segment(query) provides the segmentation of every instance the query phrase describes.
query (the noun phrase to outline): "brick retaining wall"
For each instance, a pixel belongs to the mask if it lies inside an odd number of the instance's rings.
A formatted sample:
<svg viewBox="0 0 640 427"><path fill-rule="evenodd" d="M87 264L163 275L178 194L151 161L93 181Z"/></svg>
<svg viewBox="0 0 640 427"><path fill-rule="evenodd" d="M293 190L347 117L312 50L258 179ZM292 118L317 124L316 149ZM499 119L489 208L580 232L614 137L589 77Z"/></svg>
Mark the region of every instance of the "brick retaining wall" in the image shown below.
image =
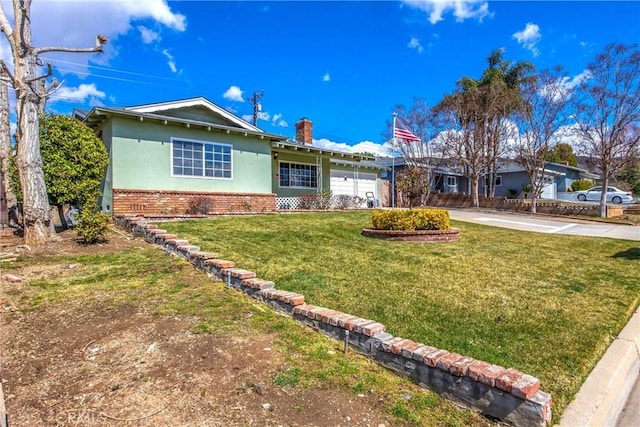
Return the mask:
<svg viewBox="0 0 640 427"><path fill-rule="evenodd" d="M161 229L140 217L125 216L115 218L116 225L153 244L161 246L167 252L181 257L207 273L220 279L228 286L244 292L322 333L348 344L355 350L400 375L410 378L419 385L439 393L465 406L479 411L486 416L504 421L515 426L546 426L551 420L552 399L550 394L540 390L540 383L537 378L512 368L505 368L469 357L399 337L395 337L385 331L385 326L375 321L306 303L304 295L277 289L272 281L257 278L256 273L236 267L233 261L220 259L216 253L201 252L200 248Z"/></svg>
<svg viewBox="0 0 640 427"><path fill-rule="evenodd" d="M600 209L599 205L593 205L564 203L554 200L538 199L536 207L537 213L558 215L600 217ZM473 208L472 197L461 194L441 193L431 193L427 199L427 205L431 207L454 208ZM490 198L480 197L479 204L481 208L504 210L523 212L530 212L530 203L520 199L507 199L503 197ZM623 212L622 208L615 206L607 206L607 217L612 217L621 216Z"/></svg>
<svg viewBox="0 0 640 427"><path fill-rule="evenodd" d="M130 215L143 215L147 217L173 217L193 215L197 216L223 214L256 213L272 213L276 211L276 195L271 193L232 193L210 192L170 191L114 189L113 194L113 216ZM200 200L210 201L212 207L206 212L190 212L191 203Z"/></svg>

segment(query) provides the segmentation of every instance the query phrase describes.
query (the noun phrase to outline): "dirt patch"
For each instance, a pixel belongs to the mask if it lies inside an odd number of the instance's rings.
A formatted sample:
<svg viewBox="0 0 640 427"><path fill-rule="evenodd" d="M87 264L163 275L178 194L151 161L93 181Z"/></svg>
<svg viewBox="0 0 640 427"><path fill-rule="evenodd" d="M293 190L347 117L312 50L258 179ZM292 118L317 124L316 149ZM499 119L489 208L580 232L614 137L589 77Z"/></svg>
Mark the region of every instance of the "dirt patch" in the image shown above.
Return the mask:
<svg viewBox="0 0 640 427"><path fill-rule="evenodd" d="M273 381L276 374L288 368L281 354L272 350L273 336L263 332L250 337L193 333L197 318L155 315L130 303L108 304L101 301L68 301L47 304L33 313L19 310L19 300L35 291L28 281L56 274L60 277L74 274L73 263L54 264L46 267L30 265L3 273L0 295L0 322L2 345L0 349L1 377L11 426L57 425L211 426L386 426L398 424L385 413L377 396L368 393L356 395L347 390L293 387L279 387ZM102 254L146 244L122 234L115 234L105 243L88 247L75 243L75 232L63 234L61 240L40 248L20 248L20 241L3 238L1 252L25 257L37 254L44 256Z"/></svg>

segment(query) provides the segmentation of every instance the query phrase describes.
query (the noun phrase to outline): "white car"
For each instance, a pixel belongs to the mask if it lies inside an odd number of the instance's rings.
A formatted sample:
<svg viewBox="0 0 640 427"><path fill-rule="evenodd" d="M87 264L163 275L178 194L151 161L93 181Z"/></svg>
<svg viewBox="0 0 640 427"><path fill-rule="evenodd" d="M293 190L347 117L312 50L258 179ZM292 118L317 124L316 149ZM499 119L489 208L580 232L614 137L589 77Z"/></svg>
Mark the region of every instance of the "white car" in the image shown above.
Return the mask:
<svg viewBox="0 0 640 427"><path fill-rule="evenodd" d="M630 192L623 191L615 187L609 186L608 185L606 195L606 200L615 204L626 203L634 202L633 194ZM579 192L576 196L579 201L600 201L602 190L602 186L594 187Z"/></svg>

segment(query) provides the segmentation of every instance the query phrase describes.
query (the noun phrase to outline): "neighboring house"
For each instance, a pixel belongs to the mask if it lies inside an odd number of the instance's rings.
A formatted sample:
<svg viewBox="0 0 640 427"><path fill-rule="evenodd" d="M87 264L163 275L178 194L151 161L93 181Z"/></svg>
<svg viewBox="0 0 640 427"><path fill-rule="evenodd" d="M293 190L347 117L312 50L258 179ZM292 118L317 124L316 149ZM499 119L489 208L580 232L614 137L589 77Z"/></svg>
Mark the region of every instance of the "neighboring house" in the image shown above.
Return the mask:
<svg viewBox="0 0 640 427"><path fill-rule="evenodd" d="M450 162L444 161L442 159L434 158L427 167L433 175L430 191L445 193L463 193L467 191L467 178L463 176L461 168L449 165ZM385 157L381 157L376 160L376 164L387 169L382 175L386 180L390 189L390 202L385 206L403 206L402 195L396 189L396 180L399 174L410 166L404 158L400 157L391 158Z"/></svg>
<svg viewBox="0 0 640 427"><path fill-rule="evenodd" d="M547 162L544 173L544 184L540 198L547 199L553 199L558 198L559 193L570 191L573 181L580 180L586 180L595 181L599 176L584 169L563 164ZM428 167L433 174L433 178L430 190L441 193L456 193L469 194L469 180L464 176L462 167L456 165L450 161L443 161L439 159L433 159ZM519 197L523 192L523 187L530 184L529 178L524 168L514 162L507 161L500 166L496 175L495 197ZM395 180L400 172L408 167L408 163L401 158L380 158L375 162L379 165L386 166L390 171L386 179L390 180L390 188L395 188ZM483 194L488 183L486 179L479 182L479 194ZM400 201L403 197L397 191L390 197L396 201ZM398 206L403 203L390 203Z"/></svg>
<svg viewBox="0 0 640 427"><path fill-rule="evenodd" d="M102 187L101 209L110 215L141 214L149 216L172 216L196 213L272 212L276 210L277 198L298 196L330 189L331 159L342 159L356 162L373 159L371 157L316 148L306 142L305 130L311 131L311 122L305 119L299 121L297 141L290 140L286 137L267 133L204 98L200 97L188 99L123 108L96 107L87 113L76 112L75 116L94 129L103 141L109 154L109 165Z"/></svg>
<svg viewBox="0 0 640 427"><path fill-rule="evenodd" d="M541 199L557 199L559 194L570 190L572 182L580 179L595 180L598 176L583 169L562 164L546 162L543 178L543 187L540 196ZM523 187L531 184L527 173L521 166L514 162L507 162L499 167L496 175L495 192L495 197L518 197L523 191ZM485 179L480 182L480 194L484 193L485 187L488 183Z"/></svg>

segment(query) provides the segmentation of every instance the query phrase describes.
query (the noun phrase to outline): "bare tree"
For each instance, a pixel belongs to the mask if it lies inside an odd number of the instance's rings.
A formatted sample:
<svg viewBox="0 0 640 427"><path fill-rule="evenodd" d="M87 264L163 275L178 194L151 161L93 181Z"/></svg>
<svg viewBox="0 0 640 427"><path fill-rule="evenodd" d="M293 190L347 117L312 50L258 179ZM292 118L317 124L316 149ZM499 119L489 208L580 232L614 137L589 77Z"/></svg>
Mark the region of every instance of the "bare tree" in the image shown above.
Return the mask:
<svg viewBox="0 0 640 427"><path fill-rule="evenodd" d="M516 160L526 171L531 187L531 212L536 212L537 201L543 189L547 177L545 172L546 160L549 150L553 147L554 136L560 127L566 123L567 117L565 111L570 93L566 86L566 76L562 73L562 69L559 67L553 70L545 70L529 81L522 91L522 95L525 105L521 113L515 117L519 132L515 140Z"/></svg>
<svg viewBox="0 0 640 427"><path fill-rule="evenodd" d="M433 187L435 176L435 170L441 160L436 146L431 143L429 133L432 114L431 109L423 98L415 98L411 108L407 110L403 105L398 105L393 109L398 121L407 127L421 141L416 141L399 138L392 138L392 130L387 136L394 152L399 154L406 163L408 171L400 174L398 178L398 189L405 188L405 193L410 194L409 199L420 198L420 204L424 203L424 198ZM392 129L393 123L388 122L388 129Z"/></svg>
<svg viewBox="0 0 640 427"><path fill-rule="evenodd" d="M47 95L45 79L51 76L52 72L50 63L45 74L38 75L38 69L44 65L39 55L48 52L102 52L103 46L107 41L106 36L97 36L95 47L87 48L43 47L37 49L32 45L31 22L30 12L31 8L31 0L13 0L14 27L9 22L3 8L0 3L0 29L8 41L12 51L13 71L2 61L2 67L11 82L16 94L16 104L17 126L15 137L17 146L17 156L16 160L23 197L23 217L25 242L29 244L40 244L56 238L43 175L39 141L39 114L43 112Z"/></svg>
<svg viewBox="0 0 640 427"><path fill-rule="evenodd" d="M616 172L639 156L640 135L633 129L640 124L640 51L636 45L626 45L614 43L607 45L604 49L587 68L591 76L578 87L580 96L576 98L575 113L577 124L577 133L585 152L589 155L592 162L602 173L602 189L600 204L600 216L606 217L606 190L610 180Z"/></svg>
<svg viewBox="0 0 640 427"><path fill-rule="evenodd" d="M5 75L0 71L0 208L2 211L0 213L0 223L8 225L11 221L9 214L9 210L16 210L17 199L11 188L8 174L9 170L10 157L12 153L10 129L9 104L9 92L8 88L9 82Z"/></svg>
<svg viewBox="0 0 640 427"><path fill-rule="evenodd" d="M488 164L486 154L486 149L484 127L478 123L482 123L478 106L480 101L478 91L463 90L459 88L454 94L448 95L434 108L437 126L440 131L435 138L442 147L443 153L457 164L461 166L463 175L469 180L473 206L479 207L479 180L484 175Z"/></svg>

